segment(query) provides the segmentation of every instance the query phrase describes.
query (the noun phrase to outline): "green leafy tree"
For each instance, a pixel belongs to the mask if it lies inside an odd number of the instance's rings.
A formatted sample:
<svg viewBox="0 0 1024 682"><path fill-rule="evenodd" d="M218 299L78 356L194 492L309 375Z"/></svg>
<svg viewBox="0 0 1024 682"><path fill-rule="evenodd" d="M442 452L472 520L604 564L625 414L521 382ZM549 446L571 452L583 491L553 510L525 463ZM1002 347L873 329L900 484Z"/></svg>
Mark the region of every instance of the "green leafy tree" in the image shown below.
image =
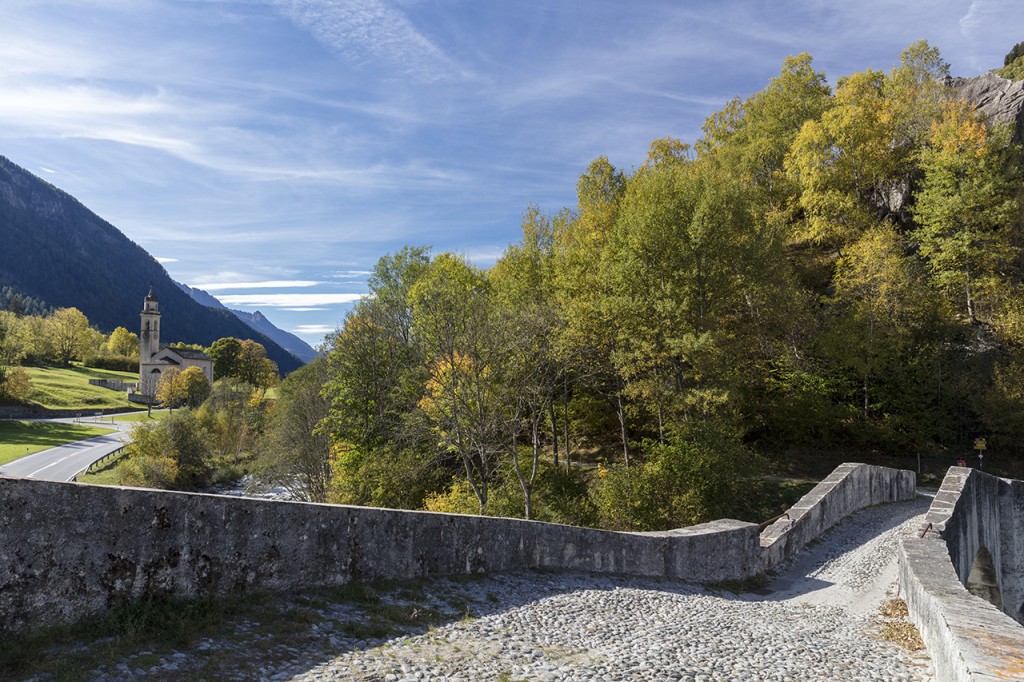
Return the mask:
<svg viewBox="0 0 1024 682"><path fill-rule="evenodd" d="M267 358L265 347L260 343L250 340L242 340L241 345L241 350L238 357L237 378L258 388L265 389L277 384L280 380L277 365Z"/></svg>
<svg viewBox="0 0 1024 682"><path fill-rule="evenodd" d="M107 345L109 352L115 355L130 357L138 357L139 353L139 339L137 334L130 332L125 328L118 326L111 333Z"/></svg>
<svg viewBox="0 0 1024 682"><path fill-rule="evenodd" d="M328 402L321 389L327 378L326 361L319 358L312 363L290 374L280 385L267 432L261 444L258 468L262 478L283 486L297 499L312 502L327 502L332 475L331 442L326 429L319 427L328 414Z"/></svg>
<svg viewBox="0 0 1024 682"><path fill-rule="evenodd" d="M617 321L606 306L609 280L601 270L627 182L625 175L601 156L590 164L577 183L577 209L574 219L561 221L555 230L553 260L556 313L563 322L557 329L555 352L559 362L573 378L572 390L596 395L611 405L618 421L619 435L624 461L629 462L630 434L623 383L612 362L618 336ZM563 413L568 423L568 406L566 402ZM568 385L562 395L570 393Z"/></svg>
<svg viewBox="0 0 1024 682"><path fill-rule="evenodd" d="M76 308L58 308L47 320L47 331L52 341L56 360L62 364L68 364L75 359L81 359L83 350L86 346L89 339L89 322L87 317Z"/></svg>
<svg viewBox="0 0 1024 682"><path fill-rule="evenodd" d="M28 354L29 342L27 325L12 312L0 311L0 398L19 400L25 397L29 388L28 374L19 366Z"/></svg>
<svg viewBox="0 0 1024 682"><path fill-rule="evenodd" d="M240 357L242 353L242 345L240 341L232 337L227 337L216 340L205 352L214 360L214 380L229 377L239 377L239 371Z"/></svg>
<svg viewBox="0 0 1024 682"><path fill-rule="evenodd" d="M130 459L120 470L121 484L126 485L187 490L205 484L211 472L209 450L204 433L194 413L190 411L180 411L166 417L155 425L141 423L134 428L129 442L126 447Z"/></svg>
<svg viewBox="0 0 1024 682"><path fill-rule="evenodd" d="M422 396L426 373L421 347L414 342L412 332L412 310L408 293L429 265L429 250L423 247L406 247L401 252L380 258L369 281L370 295L360 301L346 318L343 328L329 338L327 355L328 365L325 392L332 406L327 420L332 437L340 447L353 447L363 453L369 453L392 442L405 442L416 429L406 429L402 424Z"/></svg>
<svg viewBox="0 0 1024 682"><path fill-rule="evenodd" d="M487 281L479 271L457 256L448 253L437 256L410 290L414 336L421 345L430 370L430 377L420 406L437 441L440 453L457 458L478 500L481 514L486 509L490 484L503 458L504 450L502 432L506 419L494 370L501 361L502 341L496 337L501 331L490 312L491 297Z"/></svg>
<svg viewBox="0 0 1024 682"><path fill-rule="evenodd" d="M1019 256L1020 196L1020 165L1009 163L1004 151L1008 141L1005 135L992 135L966 102L955 102L946 106L942 119L932 127L930 144L922 153L921 165L924 174L915 209L915 216L921 226L914 234L937 286L946 293L968 320L991 320L997 311L996 303L1005 283L1004 275Z"/></svg>

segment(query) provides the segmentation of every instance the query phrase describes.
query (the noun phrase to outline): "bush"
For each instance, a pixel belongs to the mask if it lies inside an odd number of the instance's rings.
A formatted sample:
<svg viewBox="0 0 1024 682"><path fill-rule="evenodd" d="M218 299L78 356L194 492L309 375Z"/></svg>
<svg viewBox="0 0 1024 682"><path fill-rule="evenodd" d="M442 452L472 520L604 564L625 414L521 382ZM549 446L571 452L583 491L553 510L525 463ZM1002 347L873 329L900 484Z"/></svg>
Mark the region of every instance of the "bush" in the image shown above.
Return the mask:
<svg viewBox="0 0 1024 682"><path fill-rule="evenodd" d="M431 455L412 449L398 449L386 446L366 453L351 445L340 445L337 449L332 465L332 477L327 501L333 503L405 509L422 509L426 499L444 488L451 475L451 471L437 464ZM476 513L476 508L470 513Z"/></svg>
<svg viewBox="0 0 1024 682"><path fill-rule="evenodd" d="M139 369L139 360L124 356L87 356L82 363L86 367L116 371L138 373Z"/></svg>
<svg viewBox="0 0 1024 682"><path fill-rule="evenodd" d="M646 461L627 468L600 469L592 493L603 527L619 530L664 530L736 515L757 456L741 444L737 435L727 424L714 420L693 420L676 429L665 444L645 442Z"/></svg>
<svg viewBox="0 0 1024 682"><path fill-rule="evenodd" d="M130 442L126 447L129 457L128 461L122 466L120 475L122 484L165 489L190 489L208 484L212 470L206 436L192 412L181 411L170 415L157 424L153 425L141 422L133 428Z"/></svg>

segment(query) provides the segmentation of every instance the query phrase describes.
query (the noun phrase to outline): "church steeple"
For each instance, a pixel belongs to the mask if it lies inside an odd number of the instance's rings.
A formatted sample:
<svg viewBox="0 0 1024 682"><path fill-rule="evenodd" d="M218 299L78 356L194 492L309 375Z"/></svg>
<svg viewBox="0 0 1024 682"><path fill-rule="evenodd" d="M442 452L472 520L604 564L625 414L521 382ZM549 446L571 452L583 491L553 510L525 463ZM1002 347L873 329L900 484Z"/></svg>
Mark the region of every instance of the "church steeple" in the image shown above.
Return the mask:
<svg viewBox="0 0 1024 682"><path fill-rule="evenodd" d="M158 302L151 285L148 293L144 300L144 306L141 313L140 346L140 361L147 362L160 348L159 328L160 324L160 316Z"/></svg>

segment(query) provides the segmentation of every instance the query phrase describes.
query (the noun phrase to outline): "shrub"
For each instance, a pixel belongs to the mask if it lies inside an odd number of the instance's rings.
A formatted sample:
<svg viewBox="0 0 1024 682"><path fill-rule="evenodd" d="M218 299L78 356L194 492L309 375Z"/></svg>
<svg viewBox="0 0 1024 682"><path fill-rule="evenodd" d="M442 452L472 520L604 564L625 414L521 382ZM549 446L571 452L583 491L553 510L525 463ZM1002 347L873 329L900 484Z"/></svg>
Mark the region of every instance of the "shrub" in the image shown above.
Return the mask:
<svg viewBox="0 0 1024 682"><path fill-rule="evenodd" d="M93 356L87 356L83 361L83 365L86 367L116 371L138 373L139 369L139 360L124 356L109 356L95 355Z"/></svg>

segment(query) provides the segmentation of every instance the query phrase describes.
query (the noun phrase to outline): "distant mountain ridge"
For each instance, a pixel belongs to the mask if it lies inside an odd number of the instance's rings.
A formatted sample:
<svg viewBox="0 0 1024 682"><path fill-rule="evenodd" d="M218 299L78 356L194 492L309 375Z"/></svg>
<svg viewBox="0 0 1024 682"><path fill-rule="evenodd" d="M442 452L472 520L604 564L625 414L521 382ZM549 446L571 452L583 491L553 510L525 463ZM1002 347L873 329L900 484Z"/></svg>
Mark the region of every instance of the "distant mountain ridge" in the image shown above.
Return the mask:
<svg viewBox="0 0 1024 682"><path fill-rule="evenodd" d="M75 307L81 310L95 326L107 333L119 325L136 331L143 300L151 284L159 299L162 316L162 339L168 343L178 341L208 345L222 337L250 338L266 346L267 354L285 374L303 365L302 361L264 333L254 330L230 311L203 306L186 294L151 255L71 196L0 155L0 287L6 286L54 307Z"/></svg>
<svg viewBox="0 0 1024 682"><path fill-rule="evenodd" d="M317 351L299 337L275 326L259 311L252 313L228 308L215 297L204 290L186 285L179 282L178 286L197 302L205 306L228 310L248 326L272 339L285 349L307 364L317 357Z"/></svg>

